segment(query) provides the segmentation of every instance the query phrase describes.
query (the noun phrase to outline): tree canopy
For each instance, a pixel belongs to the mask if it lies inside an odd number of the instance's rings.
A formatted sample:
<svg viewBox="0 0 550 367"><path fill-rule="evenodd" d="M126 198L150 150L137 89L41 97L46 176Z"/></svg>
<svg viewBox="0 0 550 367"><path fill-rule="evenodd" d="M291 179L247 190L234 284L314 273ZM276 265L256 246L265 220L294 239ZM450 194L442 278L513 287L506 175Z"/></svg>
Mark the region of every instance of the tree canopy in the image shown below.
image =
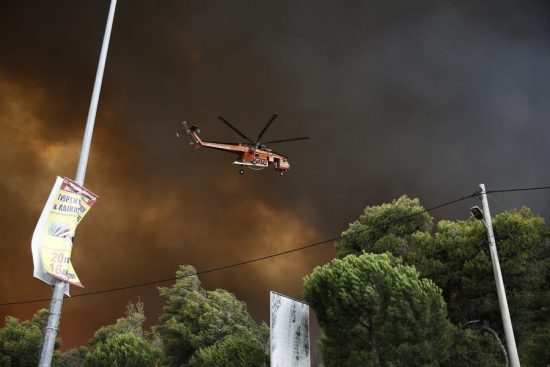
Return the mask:
<svg viewBox="0 0 550 367"><path fill-rule="evenodd" d="M86 356L88 352L88 348L81 346L82 347L74 348L70 349L64 352L56 351L53 358L52 366L57 367L79 367L83 366Z"/></svg>
<svg viewBox="0 0 550 367"><path fill-rule="evenodd" d="M315 310L325 336L320 344L326 366L376 366L405 365L398 362L406 361L406 365L437 365L447 358L450 342L450 325L446 318L446 309L440 289L427 279L420 279L418 273L413 267L402 265L396 258L389 254L370 254L366 253L358 256L350 254L343 259L337 259L322 267L317 267L304 281L304 297Z"/></svg>
<svg viewBox="0 0 550 367"><path fill-rule="evenodd" d="M155 366L160 362L162 355L160 344L154 335L150 335L144 332L143 327L145 321L144 304L139 300L134 306L133 302L128 305L125 317L119 318L115 324L102 327L96 331L93 337L90 341L92 348L86 355L83 366L96 367L140 367Z"/></svg>
<svg viewBox="0 0 550 367"><path fill-rule="evenodd" d="M464 358L464 363L489 366L503 360L497 344L487 341L492 337L479 328L465 330L470 321L478 320L497 332L503 338L502 325L486 231L483 223L474 219L453 221L443 220L438 223L434 233L433 220L417 200L403 196L389 204L367 207L362 215L345 230L336 250L340 258L348 254L377 253L389 252L402 259L403 263L416 267L422 277L429 278L442 289L450 320L456 326L453 358ZM550 296L550 231L544 220L527 208L502 212L493 219L494 232L515 335L522 362L534 360L550 362L549 354L545 345L550 334L550 317L548 311L548 300ZM460 347L466 345L488 347L476 357ZM488 355L494 356L491 362L487 360ZM482 339L471 342L477 336Z"/></svg>
<svg viewBox="0 0 550 367"><path fill-rule="evenodd" d="M366 207L359 219L350 224L348 229L343 231L341 240L337 246L337 257L342 258L350 254L360 254L364 252L381 253L389 251L396 256L407 258L412 257L411 263L416 253L416 244L419 238L429 234L433 227L433 220L420 204L419 199L411 199L406 196L402 196L390 203Z"/></svg>
<svg viewBox="0 0 550 367"><path fill-rule="evenodd" d="M265 345L265 341L269 338L269 330L266 328L262 328L260 333L244 333L227 336L219 342L208 347L202 348L196 352L191 361L189 366L200 367L222 367L229 366L254 367L269 366L269 356L266 349L258 346Z"/></svg>
<svg viewBox="0 0 550 367"><path fill-rule="evenodd" d="M4 367L15 366L24 367L37 366L39 359L42 336L42 332L47 323L48 313L47 309L41 309L36 312L31 320L21 322L16 318L9 316L6 317L4 327L0 329L0 366ZM59 347L59 341L56 341L55 348Z"/></svg>
<svg viewBox="0 0 550 367"><path fill-rule="evenodd" d="M550 317L548 313L548 301L550 297L550 238L548 228L541 217L537 216L528 208L499 213L493 220L493 224L499 259L517 345L522 362L529 361L534 355L538 361L550 362L550 355L547 351L544 335L548 335L550 330ZM437 227L438 231L431 240L431 245L427 246L426 256L428 262L419 266L423 275L429 277L443 289L451 321L460 326L472 320L483 320L503 338L502 324L487 237L483 223L471 219L464 221L440 221ZM538 362L534 364L522 364L537 366Z"/></svg>
<svg viewBox="0 0 550 367"><path fill-rule="evenodd" d="M305 279L304 296L315 311L324 333L320 344L326 366L395 366L436 365L447 367L470 366L494 366L503 364L503 332L485 226L475 219L440 221L434 228L434 220L418 201L404 196L387 204L367 207L361 216L344 231L337 247L337 258L330 263L316 269ZM258 325L249 314L244 303L225 290L204 290L193 266L180 266L174 285L158 289L166 301L159 323L150 333L143 330L145 316L143 303L129 304L125 316L97 330L86 347L75 348L63 353L58 350L54 353L53 367L99 366L258 367L269 365L269 330L265 323ZM518 349L523 367L550 365L550 317L548 301L550 297L550 229L541 218L527 208L505 211L495 216L493 222L499 257ZM0 366L33 366L37 364L48 311L38 310L31 320L24 321L8 316L0 332Z"/></svg>
<svg viewBox="0 0 550 367"><path fill-rule="evenodd" d="M142 338L131 332L126 332L111 336L104 341L97 343L93 349L86 356L84 365L88 367L139 367L156 366L160 356L160 351L157 350Z"/></svg>
<svg viewBox="0 0 550 367"><path fill-rule="evenodd" d="M160 318L162 323L155 328L163 343L166 356L167 366L222 366L226 365L239 366L263 366L264 361L268 361L268 327L264 324L258 326L246 309L246 304L236 299L234 295L224 290L219 289L212 291L208 291L202 288L194 268L190 266L181 266L176 274L177 280L173 286L160 289L160 295L166 298L166 305ZM230 352L235 350L237 344L243 347L242 354L236 355Z"/></svg>
<svg viewBox="0 0 550 367"><path fill-rule="evenodd" d="M260 367L269 365L269 329L265 323L258 325L248 313L245 303L238 300L233 294L221 289L210 291L203 289L193 267L189 266L181 266L177 273L177 281L170 287L160 288L160 295L166 298L166 305L160 318L160 324L152 328L153 332L147 332L142 328L146 319L143 302L129 303L125 316L118 319L114 324L103 326L96 331L89 342L89 348L84 347L76 348L64 352L56 351L52 363L53 367L99 367L103 366L120 367L175 366L198 367L220 367L224 366L247 367ZM39 310L32 320L22 322L12 317L7 317L5 326L0 329L0 367L17 366L36 366L38 361L43 329L47 322L48 310Z"/></svg>

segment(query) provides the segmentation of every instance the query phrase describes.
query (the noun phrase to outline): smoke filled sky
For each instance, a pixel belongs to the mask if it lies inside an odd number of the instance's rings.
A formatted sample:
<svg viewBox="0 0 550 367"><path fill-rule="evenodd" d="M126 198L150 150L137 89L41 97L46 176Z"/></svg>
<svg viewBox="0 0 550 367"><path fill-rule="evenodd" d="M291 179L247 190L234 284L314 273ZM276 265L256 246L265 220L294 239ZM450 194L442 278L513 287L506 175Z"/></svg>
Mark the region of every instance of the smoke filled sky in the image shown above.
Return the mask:
<svg viewBox="0 0 550 367"><path fill-rule="evenodd" d="M86 289L71 289L74 295L173 277L179 264L190 264L202 271L268 255L338 236L369 205L384 203L405 194L417 198L427 208L473 193L483 181L489 190L550 185L550 7L547 1L291 1L118 1L85 185L101 198L79 226L71 260ZM110 1L77 2L65 0L53 2L8 0L0 3L0 197L0 303L51 298L51 288L32 277L31 236L57 175L74 178ZM335 256L332 243L285 255L200 276L206 289L225 288L247 303L256 320L268 320L269 290L300 298L303 277ZM280 115L264 136L266 140L310 135L311 140L280 144L272 148L288 155L292 168L283 178L271 169L239 175L231 155L205 149L196 150L174 135L183 119L201 127L202 138L217 141L239 141L239 137L216 119L221 114L251 138L257 135L274 112ZM156 324L163 304L155 285L64 300L60 334L66 348L85 344L96 329L121 317L129 300L143 299L150 324ZM550 216L550 190L493 195L492 213L526 205L549 220ZM466 219L476 198L430 213L437 219ZM25 319L49 302L0 306L0 317L10 314Z"/></svg>

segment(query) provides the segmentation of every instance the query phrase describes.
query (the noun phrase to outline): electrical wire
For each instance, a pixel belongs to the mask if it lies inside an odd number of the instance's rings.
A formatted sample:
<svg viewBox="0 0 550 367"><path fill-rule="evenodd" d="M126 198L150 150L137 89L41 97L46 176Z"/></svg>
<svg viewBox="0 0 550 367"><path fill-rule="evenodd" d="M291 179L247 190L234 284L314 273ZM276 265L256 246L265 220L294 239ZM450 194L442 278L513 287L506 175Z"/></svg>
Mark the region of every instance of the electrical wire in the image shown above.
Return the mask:
<svg viewBox="0 0 550 367"><path fill-rule="evenodd" d="M486 191L487 194L494 193L501 193L510 192L525 191L542 190L546 190L550 189L550 186L541 186L541 187L521 188L510 189L492 190Z"/></svg>
<svg viewBox="0 0 550 367"><path fill-rule="evenodd" d="M180 277L177 276L164 279L146 282L138 283L130 285L83 293L73 295L69 298L76 298L136 288L173 281L187 277L201 275L224 270L249 264L292 253L315 247L336 241L344 238L374 230L383 227L429 212L475 197L481 194L480 189L472 194L461 197L405 216L397 218L391 221L367 228L363 230L343 235L291 249L259 257L223 266L197 272ZM495 193L523 191L542 190L550 189L550 186L540 187L497 190L486 191L486 193ZM19 301L0 303L0 306L7 306L50 301L50 298L46 299L39 299L24 301Z"/></svg>

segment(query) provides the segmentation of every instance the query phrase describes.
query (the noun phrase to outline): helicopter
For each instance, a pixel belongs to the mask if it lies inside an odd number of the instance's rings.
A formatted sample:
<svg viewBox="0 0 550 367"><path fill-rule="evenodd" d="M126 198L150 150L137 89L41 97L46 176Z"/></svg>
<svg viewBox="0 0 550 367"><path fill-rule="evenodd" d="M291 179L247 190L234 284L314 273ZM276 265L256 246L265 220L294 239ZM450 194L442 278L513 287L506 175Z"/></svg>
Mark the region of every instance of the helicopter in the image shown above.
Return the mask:
<svg viewBox="0 0 550 367"><path fill-rule="evenodd" d="M261 170L268 167L269 165L273 165L275 169L282 176L291 168L287 157L268 148L266 144L270 144L310 139L307 137L302 137L287 139L274 140L264 143L260 143L260 140L264 134L277 117L275 113L266 124L259 134L255 141L245 135L223 117L219 115L218 119L247 141L244 143L232 143L212 142L204 141L199 137L200 131L198 126L193 125L189 127L186 121L182 122L185 129L185 134L181 133L176 133L176 137L180 138L185 135L189 136L190 144L196 148L203 147L215 149L231 153L238 155L238 158L232 163L240 166L239 174L244 175L244 167L254 170Z"/></svg>

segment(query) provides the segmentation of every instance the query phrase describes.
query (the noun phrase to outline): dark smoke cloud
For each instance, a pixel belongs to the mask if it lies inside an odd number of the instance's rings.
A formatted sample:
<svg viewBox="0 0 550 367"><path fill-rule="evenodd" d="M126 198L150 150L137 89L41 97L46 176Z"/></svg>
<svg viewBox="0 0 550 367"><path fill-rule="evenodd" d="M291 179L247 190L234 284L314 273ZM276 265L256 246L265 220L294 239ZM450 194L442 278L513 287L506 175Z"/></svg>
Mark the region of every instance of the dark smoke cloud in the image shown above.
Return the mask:
<svg viewBox="0 0 550 367"><path fill-rule="evenodd" d="M72 260L87 292L171 277L179 264L192 264L202 271L288 249L338 235L368 205L375 205L405 194L420 198L426 208L474 192L481 181L490 189L548 185L550 73L546 72L550 51L549 9L545 2L354 2L243 2L119 1L104 79L86 184L101 199L79 228ZM30 237L56 175L74 176L108 9L108 1L86 4L64 1L53 4L27 1L0 4L0 34L3 42L0 58L0 199L4 205L0 224L1 286L2 302L50 297L50 288L31 278ZM246 301L257 319L267 319L269 289L300 297L302 277L334 255L330 245L201 277L206 288L225 287ZM284 178L271 171L239 175L230 155L206 150L194 150L174 135L182 119L199 125L205 139L233 141L239 138L215 118L223 115L253 139L274 112L280 115L265 136L266 140L309 135L311 140L272 147L289 155L292 169ZM153 325L163 305L154 286L65 301L61 332L67 347L85 343L94 330L122 315L128 299L143 298ZM546 191L494 196L493 212L526 205L548 218L550 197ZM437 218L466 218L472 200L434 213ZM44 303L0 308L0 313L28 317Z"/></svg>

